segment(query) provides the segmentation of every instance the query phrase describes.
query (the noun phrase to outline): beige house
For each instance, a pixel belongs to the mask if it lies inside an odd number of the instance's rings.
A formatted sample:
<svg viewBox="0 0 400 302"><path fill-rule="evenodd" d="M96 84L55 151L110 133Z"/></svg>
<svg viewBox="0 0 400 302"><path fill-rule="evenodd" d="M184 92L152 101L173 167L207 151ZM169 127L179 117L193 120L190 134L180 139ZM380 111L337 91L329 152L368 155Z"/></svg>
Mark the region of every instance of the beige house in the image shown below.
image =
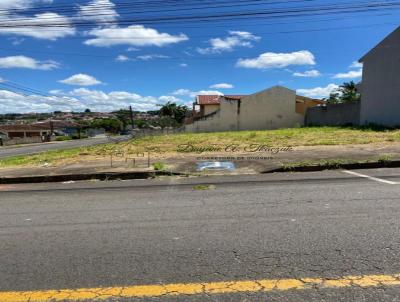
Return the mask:
<svg viewBox="0 0 400 302"><path fill-rule="evenodd" d="M281 86L277 86L249 95L203 96L197 96L194 108L199 107L199 110L195 110L191 119L189 119L185 127L185 131L194 132L238 131L243 130L258 130L287 128L304 125L304 115L307 107L314 106L324 102L319 100L315 100L297 96L295 91L289 89Z"/></svg>

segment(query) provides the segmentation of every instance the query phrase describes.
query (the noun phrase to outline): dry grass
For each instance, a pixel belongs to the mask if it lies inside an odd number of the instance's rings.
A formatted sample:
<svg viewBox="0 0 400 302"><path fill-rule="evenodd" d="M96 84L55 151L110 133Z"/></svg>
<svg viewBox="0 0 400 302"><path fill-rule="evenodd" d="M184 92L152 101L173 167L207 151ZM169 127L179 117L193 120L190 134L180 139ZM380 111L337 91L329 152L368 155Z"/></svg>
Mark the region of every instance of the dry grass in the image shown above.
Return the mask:
<svg viewBox="0 0 400 302"><path fill-rule="evenodd" d="M134 139L126 142L66 150L45 152L37 155L21 156L0 160L0 167L21 166L33 166L40 165L46 162L51 164L75 162L78 160L100 158L108 155L113 152L123 152L133 154L150 149L165 156L176 154L178 145L189 144L197 146L209 146L213 145L222 146L233 144L243 145L256 144L266 145L271 147L333 145L366 144L377 143L400 142L400 130L380 130L356 128L326 127L310 127L308 128L297 128L273 130L209 133L186 133L147 137L139 139Z"/></svg>

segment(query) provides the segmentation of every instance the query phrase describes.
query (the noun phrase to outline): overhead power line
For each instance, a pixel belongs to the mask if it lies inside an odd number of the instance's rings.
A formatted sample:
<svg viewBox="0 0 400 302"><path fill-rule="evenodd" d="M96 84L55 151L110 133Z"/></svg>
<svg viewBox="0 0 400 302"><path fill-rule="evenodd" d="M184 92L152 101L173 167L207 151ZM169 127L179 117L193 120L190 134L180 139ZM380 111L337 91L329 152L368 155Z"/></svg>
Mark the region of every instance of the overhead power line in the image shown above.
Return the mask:
<svg viewBox="0 0 400 302"><path fill-rule="evenodd" d="M287 18L310 17L335 14L336 15L343 14L393 10L400 8L400 1L393 1L381 2L383 1L365 2L355 3L320 5L294 7L274 9L243 10L237 11L215 12L200 14L161 15L152 17L137 17L133 14L131 17L118 20L100 20L95 24L107 26L113 25L142 24L154 24L173 23L175 24L188 22L195 23L242 20L247 20L250 18L274 19ZM48 19L29 21L30 20L15 19L4 21L0 21L0 28L20 28L27 27L31 28L52 27L59 28L75 26L84 27L93 26L93 22L73 18L66 21L49 17ZM100 13L97 17L103 17ZM110 16L106 14L103 16Z"/></svg>

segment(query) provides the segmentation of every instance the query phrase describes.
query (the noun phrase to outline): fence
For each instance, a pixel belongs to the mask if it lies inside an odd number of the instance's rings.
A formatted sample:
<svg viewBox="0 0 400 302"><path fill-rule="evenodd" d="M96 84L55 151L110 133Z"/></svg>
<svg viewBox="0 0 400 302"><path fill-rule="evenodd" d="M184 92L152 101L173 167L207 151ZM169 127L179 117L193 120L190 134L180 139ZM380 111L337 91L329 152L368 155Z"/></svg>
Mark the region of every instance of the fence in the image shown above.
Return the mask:
<svg viewBox="0 0 400 302"><path fill-rule="evenodd" d="M181 133L185 132L185 128L183 127L179 128L175 128L171 129L172 128L158 129L136 129L132 130L132 137L135 138L139 138L148 136L152 136L165 135Z"/></svg>
<svg viewBox="0 0 400 302"><path fill-rule="evenodd" d="M325 106L319 106L308 108L306 113L305 122L305 126L333 126L356 125L360 125L360 103L345 103L343 104L328 104Z"/></svg>
<svg viewBox="0 0 400 302"><path fill-rule="evenodd" d="M23 144L42 143L43 141L41 137L28 137L26 138L20 138L6 139L2 139L2 142L3 146L9 146Z"/></svg>

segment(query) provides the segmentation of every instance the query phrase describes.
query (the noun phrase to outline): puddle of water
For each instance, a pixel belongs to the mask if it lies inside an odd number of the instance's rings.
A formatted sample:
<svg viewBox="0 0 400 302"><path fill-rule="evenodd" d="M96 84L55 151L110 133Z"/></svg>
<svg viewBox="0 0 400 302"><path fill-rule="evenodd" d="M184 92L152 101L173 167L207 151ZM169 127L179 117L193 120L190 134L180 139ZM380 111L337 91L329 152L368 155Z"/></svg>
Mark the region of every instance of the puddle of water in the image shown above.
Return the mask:
<svg viewBox="0 0 400 302"><path fill-rule="evenodd" d="M231 162L221 162L215 161L217 162L201 162L197 163L197 171L202 171L209 170L220 171L224 170L233 171L236 169L235 164Z"/></svg>

